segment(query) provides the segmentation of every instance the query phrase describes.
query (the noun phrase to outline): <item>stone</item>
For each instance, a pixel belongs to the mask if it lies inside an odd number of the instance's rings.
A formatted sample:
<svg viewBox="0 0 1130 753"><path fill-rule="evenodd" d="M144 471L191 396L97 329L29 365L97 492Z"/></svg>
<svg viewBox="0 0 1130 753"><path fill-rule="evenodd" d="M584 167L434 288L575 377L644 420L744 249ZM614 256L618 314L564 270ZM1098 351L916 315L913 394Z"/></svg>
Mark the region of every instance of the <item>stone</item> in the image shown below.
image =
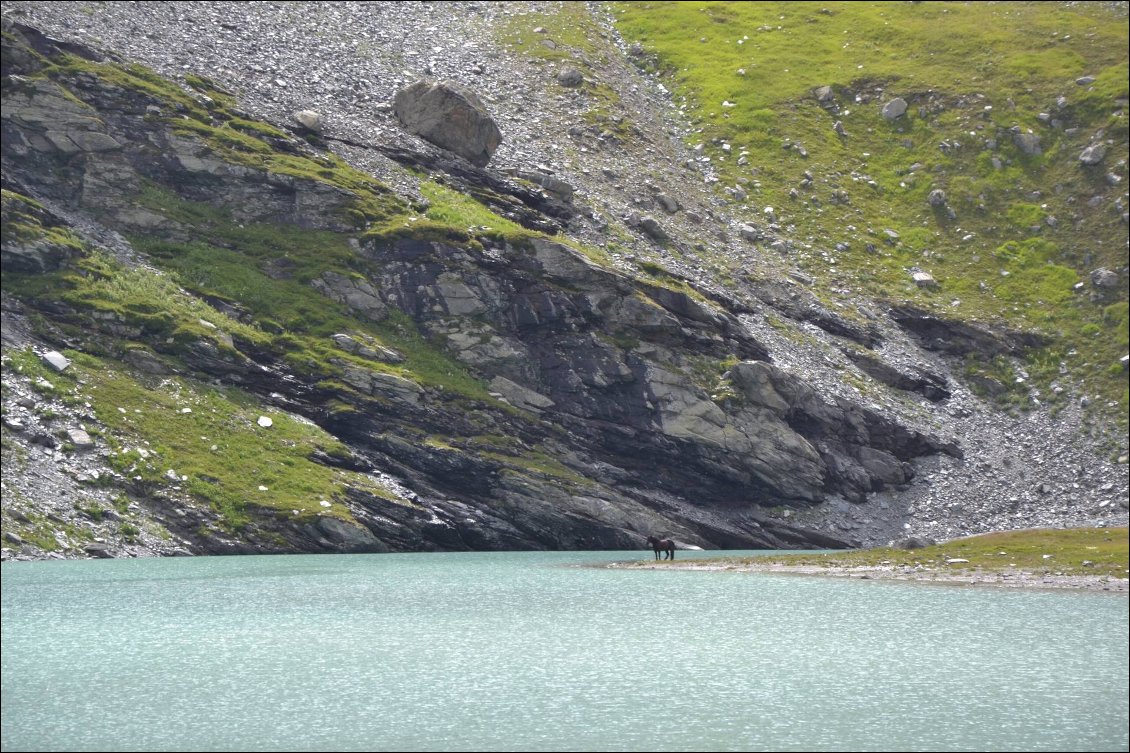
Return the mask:
<svg viewBox="0 0 1130 753"><path fill-rule="evenodd" d="M836 120L833 125L833 130L837 135L846 137L847 135L845 128L841 120Z"/></svg>
<svg viewBox="0 0 1130 753"><path fill-rule="evenodd" d="M92 557L109 559L110 558L115 558L108 545L100 543L92 543L84 547L84 551Z"/></svg>
<svg viewBox="0 0 1130 753"><path fill-rule="evenodd" d="M78 450L86 450L94 447L94 442L90 436L85 430L77 428L67 430L68 441Z"/></svg>
<svg viewBox="0 0 1130 753"><path fill-rule="evenodd" d="M928 194L927 201L931 207L938 208L945 206L947 202L947 197L945 193L942 189L934 189Z"/></svg>
<svg viewBox="0 0 1130 753"><path fill-rule="evenodd" d="M456 83L446 81L434 83L419 81L397 92L394 101L394 113L407 130L440 147L460 155L479 167L485 167L503 138L498 126L476 94Z"/></svg>
<svg viewBox="0 0 1130 753"><path fill-rule="evenodd" d="M359 349L360 345L354 338L347 334L342 333L338 333L331 336L337 347L350 353L355 353Z"/></svg>
<svg viewBox="0 0 1130 753"><path fill-rule="evenodd" d="M1042 154L1041 141L1039 136L1033 133L1017 131L1013 133L1013 142L1025 155L1034 156Z"/></svg>
<svg viewBox="0 0 1130 753"><path fill-rule="evenodd" d="M1091 75L1086 75L1076 79L1075 83L1080 86L1086 86L1092 84L1096 80L1095 76Z"/></svg>
<svg viewBox="0 0 1130 753"><path fill-rule="evenodd" d="M302 128L315 134L319 134L323 131L324 125L324 121L322 115L316 111L303 109L297 111L292 114L292 119Z"/></svg>
<svg viewBox="0 0 1130 753"><path fill-rule="evenodd" d="M938 283L934 277L928 273L923 271L917 271L912 273L912 279L919 288L930 288L930 289L938 287Z"/></svg>
<svg viewBox="0 0 1130 753"><path fill-rule="evenodd" d="M45 238L23 240L15 237L6 240L0 248L0 267L6 270L36 274L51 271L61 266L62 262L75 253L76 248L59 243L55 243Z"/></svg>
<svg viewBox="0 0 1130 753"><path fill-rule="evenodd" d="M575 190L572 185L548 173L542 171L520 170L516 172L516 177L529 181L536 184L563 201L570 202Z"/></svg>
<svg viewBox="0 0 1130 753"><path fill-rule="evenodd" d="M882 110L882 116L888 121L893 121L903 116L907 110L907 102L902 97L898 97L883 105Z"/></svg>
<svg viewBox="0 0 1130 753"><path fill-rule="evenodd" d="M743 224L739 226L739 235L744 239L750 241L756 241L762 239L762 234L760 230L754 226L749 224Z"/></svg>
<svg viewBox="0 0 1130 753"><path fill-rule="evenodd" d="M826 85L818 87L814 90L814 94L817 100L822 103L831 102L834 98L834 92L831 86Z"/></svg>
<svg viewBox="0 0 1130 753"><path fill-rule="evenodd" d="M58 372L62 372L70 366L70 360L61 354L55 351L51 351L41 355L41 361L47 366Z"/></svg>
<svg viewBox="0 0 1130 753"><path fill-rule="evenodd" d="M562 86L571 88L579 86L583 83L584 79L583 75L580 70L574 67L566 67L559 72L556 77L557 82Z"/></svg>
<svg viewBox="0 0 1130 753"><path fill-rule="evenodd" d="M665 193L661 193L656 196L656 199L665 210L669 213L676 213L680 208L677 200Z"/></svg>
<svg viewBox="0 0 1130 753"><path fill-rule="evenodd" d="M1082 164L1091 166L1100 164L1106 156L1106 146L1102 143L1096 143L1086 147L1079 156L1079 160Z"/></svg>
<svg viewBox="0 0 1130 753"><path fill-rule="evenodd" d="M1104 268L1099 268L1094 270L1090 273L1090 277L1092 285L1097 288L1114 289L1119 287L1119 275L1111 270Z"/></svg>
<svg viewBox="0 0 1130 753"><path fill-rule="evenodd" d="M260 427L267 428L271 427L273 425L273 421L270 417L264 416L258 416L257 423Z"/></svg>
<svg viewBox="0 0 1130 753"><path fill-rule="evenodd" d="M658 242L662 242L666 241L668 236L659 223L653 218L649 216L645 216L640 219L640 227L647 235Z"/></svg>

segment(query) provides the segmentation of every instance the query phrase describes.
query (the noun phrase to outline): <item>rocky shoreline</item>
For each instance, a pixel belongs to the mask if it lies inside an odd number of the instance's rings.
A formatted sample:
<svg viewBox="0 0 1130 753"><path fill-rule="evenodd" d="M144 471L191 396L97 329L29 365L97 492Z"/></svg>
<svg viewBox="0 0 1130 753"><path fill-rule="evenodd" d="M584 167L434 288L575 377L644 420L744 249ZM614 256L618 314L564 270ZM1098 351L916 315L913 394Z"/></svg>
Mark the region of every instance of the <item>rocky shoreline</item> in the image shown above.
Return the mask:
<svg viewBox="0 0 1130 753"><path fill-rule="evenodd" d="M910 567L893 565L851 566L785 565L777 562L728 564L723 562L706 562L652 563L613 563L608 567L657 570L670 569L716 572L745 572L781 575L820 576L868 580L898 581L957 586L983 586L1008 589L1069 590L1123 594L1130 594L1130 579L1104 576L1070 575L1019 569L991 570L944 570L921 566Z"/></svg>

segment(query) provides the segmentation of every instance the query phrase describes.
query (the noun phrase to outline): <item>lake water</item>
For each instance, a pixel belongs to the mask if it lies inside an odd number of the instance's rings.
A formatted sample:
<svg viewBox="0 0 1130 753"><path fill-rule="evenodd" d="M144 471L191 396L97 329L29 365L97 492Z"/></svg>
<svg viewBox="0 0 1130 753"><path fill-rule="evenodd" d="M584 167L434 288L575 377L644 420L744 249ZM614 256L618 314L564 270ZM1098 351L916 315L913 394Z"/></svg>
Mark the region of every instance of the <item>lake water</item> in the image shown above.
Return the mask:
<svg viewBox="0 0 1130 753"><path fill-rule="evenodd" d="M1001 590L749 573L631 571L588 568L580 565L652 556L648 553L488 553L243 557L7 563L2 568L2 746L4 750L805 750L1128 750L1128 599L1115 595Z"/></svg>

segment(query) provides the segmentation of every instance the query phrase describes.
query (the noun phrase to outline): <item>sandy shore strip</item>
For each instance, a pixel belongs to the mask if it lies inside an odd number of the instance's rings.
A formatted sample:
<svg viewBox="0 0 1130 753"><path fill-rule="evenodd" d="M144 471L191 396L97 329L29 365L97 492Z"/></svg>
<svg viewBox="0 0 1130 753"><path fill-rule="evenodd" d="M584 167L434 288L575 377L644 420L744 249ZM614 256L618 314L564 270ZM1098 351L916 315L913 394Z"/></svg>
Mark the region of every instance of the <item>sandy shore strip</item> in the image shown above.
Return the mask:
<svg viewBox="0 0 1130 753"><path fill-rule="evenodd" d="M824 576L870 580L894 580L949 585L962 585L1033 589L1065 589L1123 594L1130 593L1130 579L1105 576L1069 575L1014 569L997 571L981 570L939 570L934 568L897 566L851 566L787 565L773 562L759 563L745 563L697 562L687 561L676 564L672 563L661 564L648 562L612 563L609 567L658 570L663 569L738 572L753 572L790 575Z"/></svg>

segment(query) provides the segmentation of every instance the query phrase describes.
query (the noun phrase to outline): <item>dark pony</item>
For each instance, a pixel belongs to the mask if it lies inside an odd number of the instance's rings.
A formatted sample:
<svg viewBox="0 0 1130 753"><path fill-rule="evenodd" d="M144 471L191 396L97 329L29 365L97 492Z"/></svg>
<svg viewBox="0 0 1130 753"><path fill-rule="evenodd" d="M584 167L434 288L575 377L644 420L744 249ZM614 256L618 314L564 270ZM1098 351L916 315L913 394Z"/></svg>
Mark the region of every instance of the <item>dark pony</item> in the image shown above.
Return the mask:
<svg viewBox="0 0 1130 753"><path fill-rule="evenodd" d="M675 545L673 540L669 539L660 539L654 536L647 536L647 542L652 548L655 554L655 559L659 560L661 551L665 553L663 559L674 559L674 555Z"/></svg>

